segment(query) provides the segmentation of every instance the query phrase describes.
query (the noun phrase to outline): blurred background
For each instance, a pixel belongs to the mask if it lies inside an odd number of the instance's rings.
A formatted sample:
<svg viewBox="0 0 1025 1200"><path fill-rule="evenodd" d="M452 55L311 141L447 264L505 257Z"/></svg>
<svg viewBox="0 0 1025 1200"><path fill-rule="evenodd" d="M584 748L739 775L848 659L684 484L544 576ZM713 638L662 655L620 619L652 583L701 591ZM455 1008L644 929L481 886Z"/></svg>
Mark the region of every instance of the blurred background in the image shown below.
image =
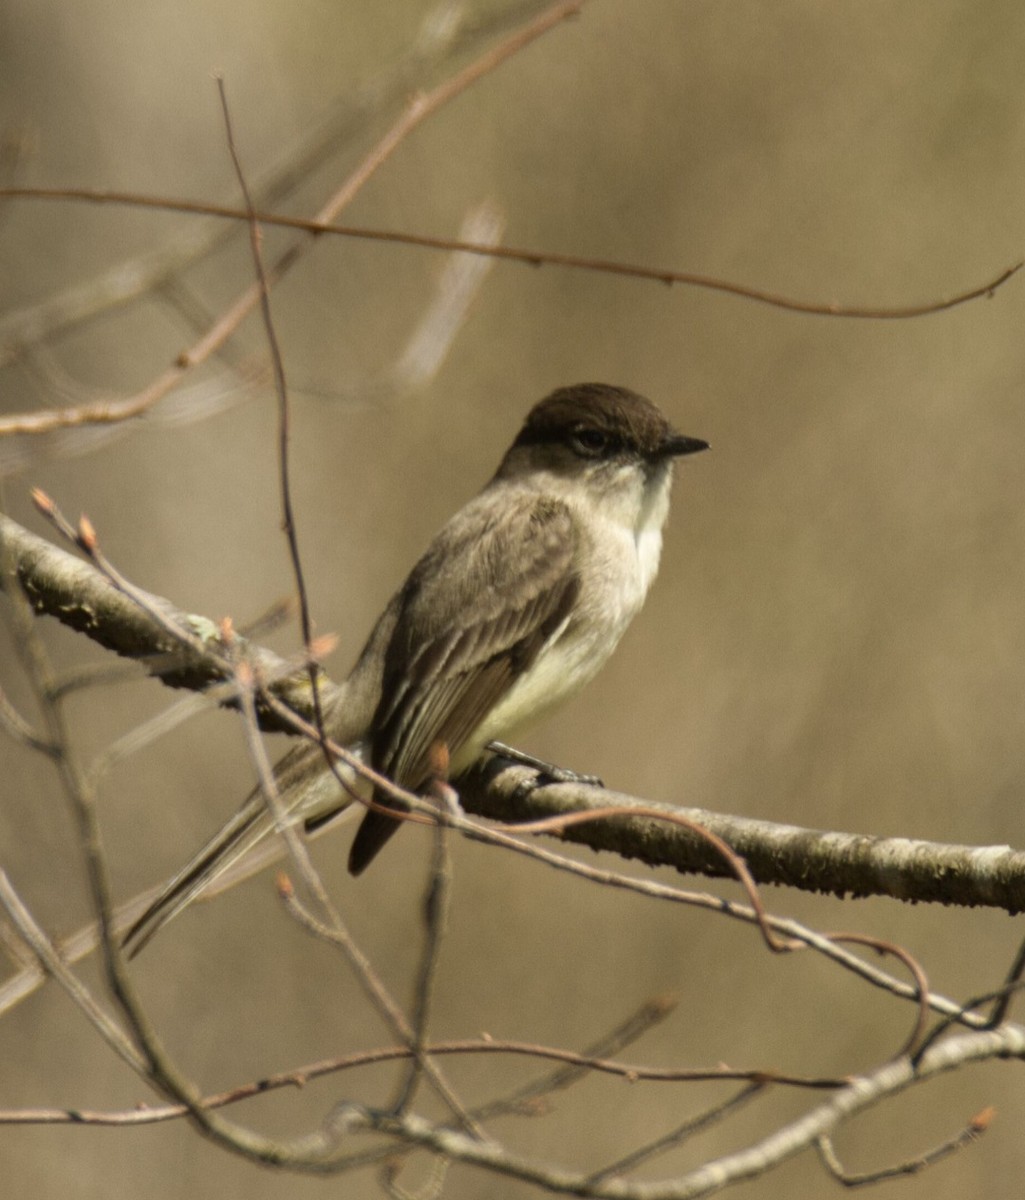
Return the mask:
<svg viewBox="0 0 1025 1200"><path fill-rule="evenodd" d="M293 399L295 506L317 630L340 637L328 671L343 676L382 606L442 521L487 480L530 404L557 385L593 379L625 385L654 398L681 430L714 446L680 470L659 583L612 662L579 700L520 740L524 747L637 795L804 825L966 843L1020 845L1025 771L1024 281L937 316L890 322L804 316L718 294L548 267L493 266L437 373L417 388L381 386L435 294L446 257L423 249L323 239L272 294ZM856 3L646 0L644 5L593 3L462 95L406 140L343 216L344 222L455 237L466 213L487 200L503 211L507 244L689 270L825 303L896 305L930 302L986 282L1022 257L1025 11L1015 0ZM87 186L238 203L212 73L223 72L242 156L254 186L287 163L321 122L336 120L339 143L278 207L309 216L381 137L409 93L441 81L511 26L481 24L538 10L540 4L329 3L6 0L0 15L0 101L9 181L40 186ZM810 956L770 957L749 929L582 884L469 843L457 845L453 908L438 983L433 1035L516 1037L581 1048L657 993L679 996L678 1012L622 1057L655 1064L730 1064L820 1074L858 1072L898 1047L915 1014ZM280 523L273 395L262 389L189 424L172 405L118 433L10 443L3 500L14 518L45 534L26 491L43 486L71 516L88 512L111 559L134 581L192 611L245 623L293 588ZM167 1047L208 1091L389 1039L332 953L295 930L263 876L176 921L138 961L134 974ZM101 815L120 899L164 877L235 808L253 779L237 720L208 713L119 766L103 787ZM181 1123L131 1131L2 1128L0 1158L9 1194L263 1197L320 1195L334 1183L261 1171L214 1149ZM898 1187L901 1197L1013 1196L1025 1169L1022 1091L992 1065L899 1099L845 1131L838 1148L852 1169L868 1169L926 1150L992 1103L1001 1116L983 1144ZM0 209L0 298L7 318L190 237L195 218L119 208L16 201ZM15 360L1 340L0 412L130 394L158 376L198 335L152 293L48 339L45 352ZM0 1106L126 1107L151 1099L53 986L0 1020ZM998 985L1022 932L1005 914L832 900L769 890L768 905L825 929L856 928L906 945L940 991L961 999ZM0 789L0 862L53 933L75 930L89 913L67 805L46 762L5 741ZM601 1080L578 1084L543 1118L504 1119L495 1130L525 1154L593 1166L669 1129L727 1090ZM315 853L346 917L400 999L408 997L428 841L409 831L356 883L344 873L347 833L318 842ZM276 1134L306 1130L343 1097L386 1103L393 1074L342 1076L250 1103L234 1115ZM84 692L69 707L79 748L91 755L169 701L154 681ZM245 230L238 230L181 274L201 312L218 314L253 277ZM658 1178L740 1143L808 1099L777 1095L640 1173ZM501 1092L537 1069L490 1059L445 1064L470 1104ZM737 1194L819 1197L830 1184L807 1155ZM445 1194L526 1196L530 1189L456 1167ZM45 639L62 665L103 661L99 651L46 621ZM32 705L4 632L2 686L25 712ZM241 357L263 351L260 323L251 317L232 345ZM217 389L223 360L185 380ZM451 54L428 53L446 29L460 31ZM271 639L285 653L300 644L292 626ZM292 236L266 230L269 257Z"/></svg>

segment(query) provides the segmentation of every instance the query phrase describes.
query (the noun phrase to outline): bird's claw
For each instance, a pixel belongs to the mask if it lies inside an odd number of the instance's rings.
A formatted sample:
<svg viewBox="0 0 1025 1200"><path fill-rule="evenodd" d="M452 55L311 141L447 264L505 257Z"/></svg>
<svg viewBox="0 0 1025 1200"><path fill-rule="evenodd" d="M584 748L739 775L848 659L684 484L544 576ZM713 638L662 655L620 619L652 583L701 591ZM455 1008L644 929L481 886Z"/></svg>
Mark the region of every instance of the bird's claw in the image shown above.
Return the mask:
<svg viewBox="0 0 1025 1200"><path fill-rule="evenodd" d="M550 763L500 742L492 741L487 748L497 755L533 769L537 774L521 781L517 786L514 793L514 799L522 799L538 788L555 783L573 783L597 787L604 787L603 779L595 775L582 773Z"/></svg>

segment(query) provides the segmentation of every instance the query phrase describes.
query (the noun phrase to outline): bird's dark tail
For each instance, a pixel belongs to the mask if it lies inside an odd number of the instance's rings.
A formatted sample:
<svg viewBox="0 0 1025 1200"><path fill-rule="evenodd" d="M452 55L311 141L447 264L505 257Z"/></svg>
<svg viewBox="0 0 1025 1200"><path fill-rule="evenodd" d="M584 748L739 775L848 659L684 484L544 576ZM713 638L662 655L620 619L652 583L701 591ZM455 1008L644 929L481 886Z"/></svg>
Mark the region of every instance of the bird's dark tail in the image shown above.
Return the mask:
<svg viewBox="0 0 1025 1200"><path fill-rule="evenodd" d="M384 846L402 825L402 821L376 811L370 810L365 813L351 846L348 861L348 869L352 875L357 876L363 872ZM374 797L375 803L401 811L409 811L403 806L398 804L394 799L375 792Z"/></svg>

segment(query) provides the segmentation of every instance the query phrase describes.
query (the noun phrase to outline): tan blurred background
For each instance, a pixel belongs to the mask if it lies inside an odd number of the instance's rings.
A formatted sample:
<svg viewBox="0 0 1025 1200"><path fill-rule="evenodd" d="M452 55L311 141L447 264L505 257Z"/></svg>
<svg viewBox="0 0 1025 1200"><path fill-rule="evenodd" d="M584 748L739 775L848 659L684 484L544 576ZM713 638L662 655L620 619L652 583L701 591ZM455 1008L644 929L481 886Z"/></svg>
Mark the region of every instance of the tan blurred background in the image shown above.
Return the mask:
<svg viewBox="0 0 1025 1200"><path fill-rule="evenodd" d="M442 520L485 481L529 404L556 385L595 378L644 391L714 450L681 470L659 584L615 659L583 697L521 742L638 795L805 825L983 844L1022 844L1025 756L1024 281L937 317L888 323L801 316L719 295L561 270L497 265L434 382L383 403L350 398L394 357L429 299L443 259L425 251L334 240L323 242L273 295L294 401L295 502L317 627L341 638L329 669L342 676L383 603ZM1023 254L1025 9L1016 1L845 4L603 0L491 75L408 140L344 217L351 222L453 236L467 208L490 198L506 212L508 243L697 271L824 302L896 304L934 300L988 280ZM0 114L36 146L19 182L117 188L236 201L211 72L224 72L243 156L254 178L272 168L323 112L386 74L406 52L430 5L377 4L7 0L0 15ZM624 1056L651 1063L730 1063L821 1073L858 1071L898 1046L913 1014L811 958L771 959L748 930L571 882L476 846L459 845L451 927L438 986L436 1036L506 1035L581 1047L656 992L678 993L678 1014ZM39 531L25 491L42 485L70 513L89 512L111 557L134 581L195 611L245 621L291 589L274 472L274 401L269 394L203 422L171 429L150 420L95 452L39 462L6 484L10 513ZM295 932L263 877L178 921L138 962L136 978L168 1047L209 1090L387 1039L330 953ZM0 1172L9 1195L70 1197L376 1194L376 1184L279 1177L226 1156L179 1124L137 1131L0 1129ZM165 875L234 808L252 778L236 720L221 714L196 721L118 769L102 793L102 816L121 897ZM860 1170L926 1149L991 1102L1001 1115L985 1143L891 1192L904 1197L1017 1196L1025 1166L1025 1097L1010 1068L985 1067L890 1105L844 1134L839 1149ZM13 311L166 243L188 220L163 214L18 202L0 213L1 303ZM149 1098L52 987L0 1022L0 1106L124 1107ZM1022 930L1006 916L769 893L770 904L825 928L856 928L899 941L921 959L937 989L961 998L998 984ZM1 752L0 860L42 919L66 933L87 913L67 807L48 768L6 742ZM593 1165L673 1126L718 1092L601 1080L561 1097L552 1116L497 1126L523 1152ZM345 833L315 851L346 915L401 997L418 937L425 840L409 832L358 885L344 875ZM144 385L191 340L188 331L147 300L59 339L54 358L81 386L114 396ZM253 1103L236 1115L275 1133L304 1130L340 1098L388 1099L390 1074L333 1079ZM81 747L93 752L168 699L155 683L91 692L70 706ZM243 234L187 277L213 313L252 277ZM799 1102L784 1096L653 1166L654 1177L729 1148ZM384 130L374 119L286 207L308 214ZM738 1195L818 1197L833 1187L808 1156ZM530 1073L526 1065L449 1064L471 1103ZM3 412L55 402L18 366L1 372ZM454 1169L447 1195L528 1195L520 1185ZM62 662L97 661L98 653L47 622L46 639ZM28 705L4 640L2 686ZM259 350L260 327L250 320L239 344Z"/></svg>

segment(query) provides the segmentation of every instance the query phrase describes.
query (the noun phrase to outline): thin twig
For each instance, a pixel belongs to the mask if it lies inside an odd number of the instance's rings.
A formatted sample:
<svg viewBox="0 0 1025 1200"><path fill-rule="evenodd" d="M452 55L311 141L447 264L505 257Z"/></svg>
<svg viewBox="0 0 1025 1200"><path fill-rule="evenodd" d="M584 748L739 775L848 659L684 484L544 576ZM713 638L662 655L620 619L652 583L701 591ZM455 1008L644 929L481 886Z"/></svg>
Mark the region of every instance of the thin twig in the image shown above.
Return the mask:
<svg viewBox="0 0 1025 1200"><path fill-rule="evenodd" d="M117 765L177 729L186 721L202 713L206 713L226 699L238 700L239 693L237 686L226 684L207 693L190 695L176 701L152 717L134 726L126 733L107 744L96 756L89 768L90 778L95 782L107 774Z"/></svg>
<svg viewBox="0 0 1025 1200"><path fill-rule="evenodd" d="M544 1098L557 1091L565 1090L587 1075L589 1068L582 1063L559 1068L518 1088L510 1094L499 1097L473 1109L474 1115L482 1120L502 1115L537 1113ZM588 1059L610 1058L670 1015L678 1005L675 998L660 996L647 1001L620 1024L584 1049L583 1053Z"/></svg>
<svg viewBox="0 0 1025 1200"><path fill-rule="evenodd" d="M974 995L963 1003L957 1012L945 1014L922 1040L911 1055L911 1061L914 1066L923 1055L955 1025L969 1023L964 1019L970 1014L975 1017L975 1027L982 1029L997 1029L1003 1022L1003 1015L999 1022L993 1019L995 1015L1004 1013L1011 998L1025 989L1025 981L1018 979L1005 981L1000 987L985 993ZM973 1011L989 1003L994 1003L994 1012L984 1018Z"/></svg>
<svg viewBox="0 0 1025 1200"><path fill-rule="evenodd" d="M53 944L34 918L12 885L6 872L0 869L0 902L12 923L44 971L57 982L116 1054L138 1074L145 1076L146 1062L125 1032L103 1009L78 977L70 970Z"/></svg>
<svg viewBox="0 0 1025 1200"><path fill-rule="evenodd" d="M424 1052L433 1057L520 1057L565 1063L558 1072L545 1076L544 1093L554 1090L552 1082L558 1076L560 1089L593 1073L605 1075L633 1084L645 1082L664 1084L744 1081L751 1088L762 1089L771 1084L803 1091L835 1091L851 1082L845 1078L789 1075L756 1068L704 1067L654 1067L624 1063L558 1047L515 1040L486 1038L423 1043ZM363 1051L319 1061L265 1077L202 1098L204 1109L222 1108L284 1088L302 1088L317 1079L368 1066L407 1060L415 1053L408 1046L393 1046ZM0 1109L0 1124L75 1123L138 1125L161 1123L189 1116L188 1107L178 1104L140 1106L126 1112L118 1110L97 1111L87 1120L82 1109ZM513 1105L503 1102L472 1109L477 1120L489 1115L537 1115L539 1108L526 1101ZM707 1120L707 1113L695 1120Z"/></svg>
<svg viewBox="0 0 1025 1200"><path fill-rule="evenodd" d="M729 280L687 271L520 247L487 245L477 242L400 231L339 224L325 218L308 219L259 210L252 214L260 224L304 231L318 236L328 235L449 252L455 251L515 262L534 267L550 266L712 291L806 315L865 320L901 320L933 315L979 299L989 298L1025 266L1025 261L1015 261L984 282L937 299L902 305L858 305L829 301L807 300ZM232 206L108 189L68 188L0 188L0 197L121 205L219 218L236 222L249 220L247 212ZM420 121L419 108L413 108L410 113ZM365 181L357 175L354 180L361 186Z"/></svg>
<svg viewBox="0 0 1025 1200"><path fill-rule="evenodd" d="M706 909L746 923L759 924L762 917L753 909L711 894L686 891L649 879L641 879L581 863L538 846L483 827L474 828L467 822L459 822L456 827L474 840L508 849L559 870L599 884L670 902ZM846 951L826 934L821 934L793 920L769 915L764 918L774 930L792 942L800 942L870 983L900 997L921 1003L919 988L899 979ZM977 1029L988 1028L988 1019L966 1011L960 1004L934 993L927 993L928 1008L954 1018L955 1022Z"/></svg>
<svg viewBox="0 0 1025 1200"><path fill-rule="evenodd" d="M32 726L16 709L4 691L0 688L0 728L11 738L30 749L52 757L56 755L56 749L50 741L35 730Z"/></svg>
<svg viewBox="0 0 1025 1200"><path fill-rule="evenodd" d="M286 877L279 876L279 892L288 910L302 926L319 939L341 950L365 993L385 1022L420 1062L421 1068L437 1092L453 1112L460 1126L476 1140L488 1141L479 1124L466 1110L434 1062L417 1047L415 1033L369 960L351 936L341 919L333 913L334 920L330 926L316 919L299 901Z"/></svg>
<svg viewBox="0 0 1025 1200"><path fill-rule="evenodd" d="M313 638L308 592L299 546L291 492L289 451L291 415L284 363L271 310L269 284L261 249L262 235L235 140L224 80L218 75L217 82L229 152L246 207L250 247L259 292L261 316L272 365L278 416L277 456L283 531L285 535L299 604L300 627L303 645L306 650L314 720L328 769L334 770L334 765L326 745L323 709L318 683L318 666L308 654ZM286 835L295 861L312 892L323 906L327 894L306 855L300 853L299 836L290 830ZM253 732L257 731L254 713Z"/></svg>
<svg viewBox="0 0 1025 1200"><path fill-rule="evenodd" d="M721 1122L765 1091L767 1084L760 1080L748 1084L723 1101L688 1119L672 1130L647 1144L612 1162L590 1176L588 1181L590 1185L612 1178L621 1178L628 1172L660 1155L677 1148L690 1138Z"/></svg>
<svg viewBox="0 0 1025 1200"><path fill-rule="evenodd" d="M433 831L431 859L422 905L424 936L419 966L415 977L412 1025L417 1053L411 1060L406 1078L400 1085L393 1107L398 1112L408 1111L413 1101L422 1069L432 997L436 980L442 942L446 931L452 881L448 826L438 820ZM443 778L436 778L431 790L439 803L451 810L458 806L454 792ZM444 773L447 774L447 755L446 751Z"/></svg>
<svg viewBox="0 0 1025 1200"><path fill-rule="evenodd" d="M252 671L248 663L240 660L236 667L236 676L240 684L243 728L250 759L256 768L260 793L272 819L274 829L283 839L291 859L309 894L316 902L324 920L332 927L341 925L322 879L314 866L303 839L282 802L274 773L257 724Z"/></svg>
<svg viewBox="0 0 1025 1200"><path fill-rule="evenodd" d="M832 942L839 944L847 943L866 946L875 950L881 955L891 955L897 958L906 966L914 981L918 1002L918 1010L914 1025L902 1044L892 1057L897 1058L914 1055L923 1035L928 1020L929 1008L927 1000L929 993L928 979L924 968L910 952L893 942L857 932L833 933L826 934Z"/></svg>
<svg viewBox="0 0 1025 1200"><path fill-rule="evenodd" d="M995 1005L990 1020L991 1027L995 1027L1004 1021L1007 1015L1012 999L1021 989L1025 967L1025 938L1019 944L1016 954L1005 978L1003 993Z"/></svg>
<svg viewBox="0 0 1025 1200"><path fill-rule="evenodd" d="M775 953L789 952L797 947L775 936L758 892L757 885L742 857L735 852L726 841L690 817L679 812L655 807L617 806L612 805L599 811L580 811L523 823L499 825L499 831L516 835L546 833L559 835L572 828L587 824L595 820L614 820L620 817L626 817L664 822L687 830L709 845L724 862L745 891L753 911L757 914L759 927L768 948Z"/></svg>
<svg viewBox="0 0 1025 1200"><path fill-rule="evenodd" d="M834 1179L847 1188L873 1185L890 1179L915 1175L954 1153L976 1142L987 1131L995 1116L995 1109L989 1107L974 1116L965 1127L948 1140L918 1156L890 1166L869 1172L853 1173L847 1171L836 1154L831 1137L826 1136L820 1137L815 1144L823 1164Z"/></svg>

